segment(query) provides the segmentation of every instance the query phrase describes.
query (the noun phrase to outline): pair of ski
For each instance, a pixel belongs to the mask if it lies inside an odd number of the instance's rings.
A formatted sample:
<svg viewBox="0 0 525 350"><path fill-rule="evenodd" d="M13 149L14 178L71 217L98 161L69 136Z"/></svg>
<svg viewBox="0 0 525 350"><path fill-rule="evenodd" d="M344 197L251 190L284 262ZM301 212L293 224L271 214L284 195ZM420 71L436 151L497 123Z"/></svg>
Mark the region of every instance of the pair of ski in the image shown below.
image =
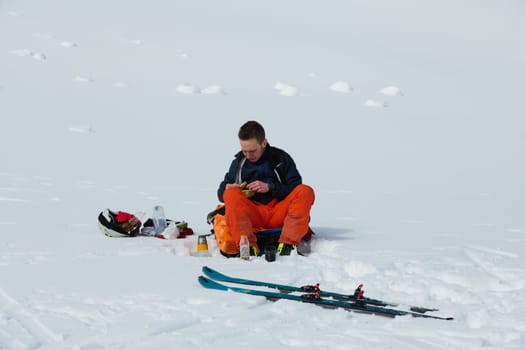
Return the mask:
<svg viewBox="0 0 525 350"><path fill-rule="evenodd" d="M399 304L387 302L381 300L369 298L363 296L362 285L357 288L354 294L346 294L324 291L319 289L319 285L310 285L300 287L253 280L233 277L225 275L209 267L205 266L201 269L206 277L200 275L198 278L199 283L205 288L223 291L231 291L250 295L263 296L272 301L283 299L314 304L326 308L334 309L339 308L351 311L390 317L402 316L407 315L415 317L427 318L445 320L452 320L454 317L444 317L426 314L426 312L438 311L437 309L413 306L408 310L403 310L392 308L400 305ZM219 282L256 286L269 288L278 290L278 292L228 286ZM296 292L305 293L301 295L291 294Z"/></svg>

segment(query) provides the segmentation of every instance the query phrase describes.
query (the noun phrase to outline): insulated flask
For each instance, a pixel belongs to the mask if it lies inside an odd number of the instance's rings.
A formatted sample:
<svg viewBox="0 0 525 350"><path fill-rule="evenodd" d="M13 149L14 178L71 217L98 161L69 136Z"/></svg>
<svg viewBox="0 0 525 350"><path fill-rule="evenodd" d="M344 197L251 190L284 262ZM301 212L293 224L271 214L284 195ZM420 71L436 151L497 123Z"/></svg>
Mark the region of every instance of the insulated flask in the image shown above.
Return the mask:
<svg viewBox="0 0 525 350"><path fill-rule="evenodd" d="M207 240L205 235L200 235L199 237L198 235L197 245L197 249L196 247L197 252L202 251L208 251L208 247Z"/></svg>
<svg viewBox="0 0 525 350"><path fill-rule="evenodd" d="M155 207L154 205L152 218L155 230L155 233L158 235L162 233L165 230L166 226L166 218L165 216L163 207L159 205L156 206Z"/></svg>

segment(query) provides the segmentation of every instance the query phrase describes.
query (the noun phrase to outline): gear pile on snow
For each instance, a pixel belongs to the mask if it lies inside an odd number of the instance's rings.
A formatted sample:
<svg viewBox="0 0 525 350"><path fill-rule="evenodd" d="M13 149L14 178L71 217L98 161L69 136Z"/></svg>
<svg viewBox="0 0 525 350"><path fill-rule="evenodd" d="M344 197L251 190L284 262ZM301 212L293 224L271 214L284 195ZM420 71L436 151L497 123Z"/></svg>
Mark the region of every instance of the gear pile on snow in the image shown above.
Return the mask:
<svg viewBox="0 0 525 350"><path fill-rule="evenodd" d="M98 215L98 224L99 228L103 234L109 237L133 237L141 235L142 236L152 236L163 239L176 238L184 238L189 235L193 235L193 230L189 227L187 222L183 221L177 221L166 219L167 228L161 233L156 235L154 228L153 220L149 217L143 224L138 217L130 213L121 211L113 211L109 209L105 209Z"/></svg>

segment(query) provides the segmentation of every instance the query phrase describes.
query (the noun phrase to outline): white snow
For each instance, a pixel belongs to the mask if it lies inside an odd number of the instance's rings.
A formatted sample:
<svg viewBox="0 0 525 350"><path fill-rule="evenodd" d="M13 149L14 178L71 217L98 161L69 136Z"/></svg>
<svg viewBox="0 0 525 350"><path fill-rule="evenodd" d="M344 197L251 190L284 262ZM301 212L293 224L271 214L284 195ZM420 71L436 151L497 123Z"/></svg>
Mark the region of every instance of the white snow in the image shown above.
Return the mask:
<svg viewBox="0 0 525 350"><path fill-rule="evenodd" d="M403 94L400 88L396 86L388 86L386 87L381 89L379 92L380 93L387 96L403 96Z"/></svg>
<svg viewBox="0 0 525 350"><path fill-rule="evenodd" d="M126 88L129 86L124 82L122 82L118 81L120 82L115 82L113 85L114 87L119 88Z"/></svg>
<svg viewBox="0 0 525 350"><path fill-rule="evenodd" d="M198 94L201 92L199 88L193 85L186 83L182 84L177 85L176 90L179 94Z"/></svg>
<svg viewBox="0 0 525 350"><path fill-rule="evenodd" d="M93 83L94 81L95 80L91 78L86 76L81 76L77 75L74 79L74 81L81 83Z"/></svg>
<svg viewBox="0 0 525 350"><path fill-rule="evenodd" d="M418 349L525 349L525 124L522 97L525 65L523 6L519 2L389 1L282 2L210 1L57 1L5 0L0 10L0 349ZM208 237L209 257L194 257L197 235L210 232L204 218L217 204L216 189L238 148L237 127L253 118L265 125L269 142L292 153L304 180L317 191L310 222L316 233L310 257L278 257L274 264L257 257L248 262L221 257L213 238ZM456 318L452 321L399 317L391 319L284 301L272 303L263 298L203 289L196 280L204 264L230 275L296 285L319 283L323 289L351 293L361 282L368 297L441 309L436 314ZM186 239L110 238L99 233L96 220L103 208L149 214L154 205L162 204L169 218L187 221L197 234ZM351 76L352 99L340 98L326 87ZM208 91L221 98L182 96Z"/></svg>
<svg viewBox="0 0 525 350"><path fill-rule="evenodd" d="M337 81L330 85L330 90L341 93L350 93L353 89L347 82L343 81Z"/></svg>
<svg viewBox="0 0 525 350"><path fill-rule="evenodd" d="M59 45L65 48L77 48L78 46L79 45L73 42L66 41L62 41Z"/></svg>
<svg viewBox="0 0 525 350"><path fill-rule="evenodd" d="M225 91L223 87L219 85L210 85L203 89L202 89L201 93L207 95L221 94L225 94Z"/></svg>
<svg viewBox="0 0 525 350"><path fill-rule="evenodd" d="M289 85L285 83L282 82L278 82L274 84L274 89L278 91L280 95L288 97L296 96L299 94L299 90L297 87Z"/></svg>
<svg viewBox="0 0 525 350"><path fill-rule="evenodd" d="M370 99L368 99L365 103L365 104L367 107L378 108L383 108L388 107L388 103L381 101Z"/></svg>
<svg viewBox="0 0 525 350"><path fill-rule="evenodd" d="M34 59L39 61L43 61L46 60L46 55L42 53L38 52L34 52L28 49L19 49L11 51L12 54L22 57L30 57Z"/></svg>
<svg viewBox="0 0 525 350"><path fill-rule="evenodd" d="M88 125L74 125L69 127L69 131L76 133L94 133L95 131L92 126Z"/></svg>

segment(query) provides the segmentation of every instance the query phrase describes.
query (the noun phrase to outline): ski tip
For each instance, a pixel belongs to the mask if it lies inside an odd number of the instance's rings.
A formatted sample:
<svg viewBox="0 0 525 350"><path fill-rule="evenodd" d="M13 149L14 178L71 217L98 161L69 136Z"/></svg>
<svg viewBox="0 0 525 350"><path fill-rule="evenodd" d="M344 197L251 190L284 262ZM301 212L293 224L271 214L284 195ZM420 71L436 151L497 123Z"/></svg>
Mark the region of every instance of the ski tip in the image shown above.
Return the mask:
<svg viewBox="0 0 525 350"><path fill-rule="evenodd" d="M439 309L434 308L430 308L415 306L411 306L410 309L410 311L421 313L432 312L439 311Z"/></svg>
<svg viewBox="0 0 525 350"><path fill-rule="evenodd" d="M217 271L212 268L207 266L203 266L202 268L202 272L208 277L213 279L216 280L224 281L225 280L230 279L230 277L223 274Z"/></svg>
<svg viewBox="0 0 525 350"><path fill-rule="evenodd" d="M454 317L444 317L440 316L432 315L421 313L414 313L416 312L410 314L413 316L413 317L431 319L444 320L454 320Z"/></svg>
<svg viewBox="0 0 525 350"><path fill-rule="evenodd" d="M229 288L210 279L203 276L199 276L198 279L199 283L204 287L210 289L224 290L228 290Z"/></svg>
<svg viewBox="0 0 525 350"><path fill-rule="evenodd" d="M433 317L433 318L441 320L446 320L451 321L449 320L454 320L454 317L443 317L435 316L437 317Z"/></svg>
<svg viewBox="0 0 525 350"><path fill-rule="evenodd" d="M214 277L226 277L226 276L214 269L206 265L202 267L202 271L205 275L214 279L216 278Z"/></svg>

